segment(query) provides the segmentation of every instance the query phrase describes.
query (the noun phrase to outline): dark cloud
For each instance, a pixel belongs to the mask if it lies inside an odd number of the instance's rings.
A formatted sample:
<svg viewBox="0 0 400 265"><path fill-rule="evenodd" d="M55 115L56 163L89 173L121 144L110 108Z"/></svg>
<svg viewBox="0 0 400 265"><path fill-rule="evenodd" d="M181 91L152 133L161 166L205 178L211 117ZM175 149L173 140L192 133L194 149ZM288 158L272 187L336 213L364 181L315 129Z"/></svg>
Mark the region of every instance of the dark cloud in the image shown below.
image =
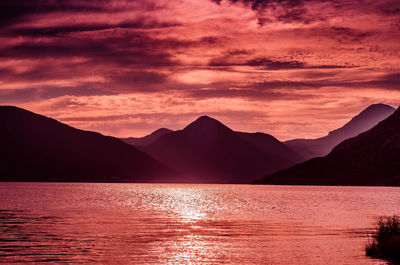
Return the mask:
<svg viewBox="0 0 400 265"><path fill-rule="evenodd" d="M359 82L353 82L350 84L354 87L367 88L381 88L391 90L400 90L400 73L398 72L399 73L394 73L386 74L381 77L374 80L363 81Z"/></svg>
<svg viewBox="0 0 400 265"><path fill-rule="evenodd" d="M67 87L51 86L44 86L32 88L16 89L4 89L0 90L0 102L5 103L12 104L26 102L33 102L38 100L42 100L51 99L63 96L84 96L107 95L112 95L116 93L102 90L97 87L93 88L91 83L86 86L84 84L80 84L80 86Z"/></svg>
<svg viewBox="0 0 400 265"><path fill-rule="evenodd" d="M111 63L123 66L135 65L162 66L166 66L174 64L173 59L167 50L176 49L192 45L192 43L175 39L155 39L143 32L132 32L128 34L121 33L122 34L114 33L112 35L98 36L59 38L53 38L49 40L37 42L33 41L28 41L9 47L4 47L0 49L0 57L7 58L16 58L20 59L31 58L43 59L44 58L70 58L75 56L86 58L90 61L96 63Z"/></svg>
<svg viewBox="0 0 400 265"><path fill-rule="evenodd" d="M155 91L165 90L168 79L166 75L152 71L140 70L128 70L124 71L112 69L96 73L106 80L80 81L76 87L67 87L55 85L42 85L38 88L31 88L24 90L16 90L15 94L11 91L3 91L2 97L13 98L23 96L24 94L32 100L34 98L27 94L33 93L37 96L36 99L43 98L52 98L65 95L72 95L79 96L112 94L121 92L134 91L150 92ZM22 72L15 72L6 68L0 68L0 78L3 82L11 84L23 82L27 84L44 82L51 84L52 81L76 79L88 77L95 72L91 71L86 64L80 66L66 63L66 64L51 67L41 64L26 71Z"/></svg>
<svg viewBox="0 0 400 265"><path fill-rule="evenodd" d="M266 68L267 69L275 70L282 69L290 69L303 68L305 67L304 63L297 61L281 61L273 60L265 58L257 58L246 61L243 65L254 66L261 66Z"/></svg>
<svg viewBox="0 0 400 265"><path fill-rule="evenodd" d="M364 39L366 38L374 35L374 33L370 31L357 30L357 29L346 27L332 27L324 29L320 30L325 32L328 37L330 37L336 39L340 42L355 42L359 43Z"/></svg>
<svg viewBox="0 0 400 265"><path fill-rule="evenodd" d="M257 67L269 70L276 70L299 69L323 69L346 68L351 68L356 66L348 64L344 65L309 65L305 63L295 60L274 60L262 57L260 58L255 58L248 60L244 62L236 62L229 56L225 56L225 57L213 59L209 64L211 66L248 66Z"/></svg>
<svg viewBox="0 0 400 265"><path fill-rule="evenodd" d="M338 12L341 12L345 10L357 10L358 13L376 13L391 16L396 16L400 15L400 2L396 0L378 1L373 2L362 0L355 1L341 0L223 0L235 4L241 4L246 7L250 8L258 13L258 23L260 26L277 21L284 23L295 23L310 24L314 22L325 21L328 15L321 11L313 8L313 4L323 3L327 3ZM219 5L224 1L222 0L210 0ZM273 11L273 14L269 13L266 17L266 11Z"/></svg>
<svg viewBox="0 0 400 265"><path fill-rule="evenodd" d="M19 36L42 37L40 36L51 37L55 37L60 36L71 33L78 32L98 31L102 30L117 29L146 29L165 28L179 26L180 24L176 22L159 22L155 20L148 20L145 18L137 18L137 19L114 24L104 23L78 24L57 26L43 27L14 27L3 31L2 35L5 36L15 37Z"/></svg>
<svg viewBox="0 0 400 265"><path fill-rule="evenodd" d="M268 81L251 84L249 86L254 88L261 89L267 89L290 88L296 89L309 88L313 88L336 87L340 87L344 89L349 88L361 89L368 88L372 88L394 90L400 90L400 73L392 73L383 75L374 79L362 81L345 80L335 79L321 79L313 81Z"/></svg>
<svg viewBox="0 0 400 265"><path fill-rule="evenodd" d="M19 90L13 89L3 89L1 90L0 91L0 102L2 102L2 104L12 104L22 102L32 101L36 101L38 99L36 91L36 89L17 89Z"/></svg>
<svg viewBox="0 0 400 265"><path fill-rule="evenodd" d="M229 2L234 3L241 3L252 8L254 10L261 10L272 6L276 4L282 5L283 6L287 8L291 8L303 5L304 1L302 0L228 0ZM221 0L210 0L218 4L219 4L223 1Z"/></svg>
<svg viewBox="0 0 400 265"><path fill-rule="evenodd" d="M10 83L29 82L50 81L59 80L71 75L72 72L76 72L75 77L78 77L86 74L81 71L77 71L78 67L73 64L64 64L66 65L56 67L56 66L51 67L46 64L39 64L38 66L32 67L28 70L24 71L19 71L17 72L8 68L0 69L0 79L4 82Z"/></svg>
<svg viewBox="0 0 400 265"><path fill-rule="evenodd" d="M371 7L381 12L381 14L388 16L399 16L400 14L400 2L396 0L388 0L386 1L378 1L372 2Z"/></svg>
<svg viewBox="0 0 400 265"><path fill-rule="evenodd" d="M125 114L123 115L107 115L99 116L101 115L93 116L81 116L77 117L71 116L67 116L62 118L63 121L81 121L79 122L86 121L107 121L124 120L137 118L149 116L145 114Z"/></svg>
<svg viewBox="0 0 400 265"><path fill-rule="evenodd" d="M314 97L316 96L311 94L305 95L294 95L291 93L284 92L275 90L270 88L266 89L260 85L252 88L240 88L234 89L230 88L224 89L212 89L200 90L202 89L184 91L188 97L199 99L210 98L244 98L252 100L253 99L258 100L263 99L274 100L278 99L287 100L300 100Z"/></svg>
<svg viewBox="0 0 400 265"><path fill-rule="evenodd" d="M336 82L327 80L305 81L285 81L274 80L270 81L258 82L248 85L257 89L277 89L281 88L298 89L305 88L303 89L316 88L320 88L324 87L331 86L343 85L343 82Z"/></svg>
<svg viewBox="0 0 400 265"><path fill-rule="evenodd" d="M337 76L339 74L338 71L326 71L326 69L320 69L322 70L314 69L316 70L312 69L310 71L306 71L299 74L302 78L306 78L308 80L319 79L324 78L328 78Z"/></svg>
<svg viewBox="0 0 400 265"><path fill-rule="evenodd" d="M306 7L307 2L314 2L316 1L298 0L226 0L229 2L234 3L240 3L248 7L257 12L259 16L258 23L260 26L277 21L284 23L298 23L309 24L316 21L322 21L326 19L323 16L311 15ZM268 16L264 16L266 10L273 10L275 14L274 15L268 14ZM220 5L222 1L218 0L210 0ZM323 0L319 2L324 2Z"/></svg>
<svg viewBox="0 0 400 265"><path fill-rule="evenodd" d="M258 20L258 25L263 26L266 24L274 22L274 20L272 18L268 17L259 17Z"/></svg>
<svg viewBox="0 0 400 265"><path fill-rule="evenodd" d="M362 31L347 27L331 27L331 30L336 34L346 35L351 36L357 38L364 38L372 35L372 33L370 32Z"/></svg>
<svg viewBox="0 0 400 265"><path fill-rule="evenodd" d="M345 0L210 0L220 5L222 1L226 1L235 4L240 3L254 10L260 11L271 8L272 10L278 6L288 9L303 7L316 3L327 3L331 4L334 8L339 9L357 8L366 12L372 12L370 11L380 12L384 14L400 14L400 4L398 0L375 1L357 0L353 1Z"/></svg>
<svg viewBox="0 0 400 265"><path fill-rule="evenodd" d="M306 8L293 8L288 10L281 15L276 16L276 20L285 23L297 23L310 24L314 22L320 21L324 21L325 19L324 17L315 15L315 14L311 15Z"/></svg>
<svg viewBox="0 0 400 265"><path fill-rule="evenodd" d="M110 81L102 85L105 87L112 87L119 88L115 90L124 91L135 91L150 92L163 91L167 89L166 84L168 83L168 79L166 75L154 72L146 71L135 70L121 73L113 73L110 77Z"/></svg>
<svg viewBox="0 0 400 265"><path fill-rule="evenodd" d="M2 0L0 3L0 27L10 25L28 20L30 16L55 12L101 12L106 10L107 5L107 1L101 0L98 1L96 0L76 1L72 0L59 0L55 1L51 0Z"/></svg>
<svg viewBox="0 0 400 265"><path fill-rule="evenodd" d="M126 1L114 2L110 0L84 0L86 1L78 0L0 0L0 27L13 25L21 22L25 22L33 19L37 16L58 12L66 16L71 16L72 14L83 13L105 13L112 14L116 12L131 10L135 10L152 11L164 8L163 5L151 0L145 1Z"/></svg>
<svg viewBox="0 0 400 265"><path fill-rule="evenodd" d="M201 42L205 42L209 44L217 44L220 40L220 38L213 36L206 36L201 38Z"/></svg>
<svg viewBox="0 0 400 265"><path fill-rule="evenodd" d="M251 54L251 52L245 49L234 49L230 50L227 50L226 52L227 56L232 56L243 55L247 55Z"/></svg>

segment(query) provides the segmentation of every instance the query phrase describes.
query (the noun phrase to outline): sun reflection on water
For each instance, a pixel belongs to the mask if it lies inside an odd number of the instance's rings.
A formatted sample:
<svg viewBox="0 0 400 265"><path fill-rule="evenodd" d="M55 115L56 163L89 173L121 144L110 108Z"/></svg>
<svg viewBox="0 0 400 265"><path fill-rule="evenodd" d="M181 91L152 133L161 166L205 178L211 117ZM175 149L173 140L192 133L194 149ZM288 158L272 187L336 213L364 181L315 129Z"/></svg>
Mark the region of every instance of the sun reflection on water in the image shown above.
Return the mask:
<svg viewBox="0 0 400 265"><path fill-rule="evenodd" d="M220 250L221 245L215 244L216 236L209 233L208 224L210 217L207 213L215 207L211 202L211 197L203 192L203 190L195 186L190 186L187 185L179 187L171 187L162 191L163 197L163 203L156 209L171 213L170 217L181 224L175 227L180 230L179 236L169 248L168 255L164 257L164 263L169 264L198 264L202 262L210 263L217 257Z"/></svg>
<svg viewBox="0 0 400 265"><path fill-rule="evenodd" d="M204 204L204 197L202 193L198 191L195 193L189 190L181 188L183 189L177 189L173 191L174 202L172 205L172 210L176 213L178 218L181 222L188 223L194 223L205 218L206 218L206 213L203 205L201 205L202 201Z"/></svg>

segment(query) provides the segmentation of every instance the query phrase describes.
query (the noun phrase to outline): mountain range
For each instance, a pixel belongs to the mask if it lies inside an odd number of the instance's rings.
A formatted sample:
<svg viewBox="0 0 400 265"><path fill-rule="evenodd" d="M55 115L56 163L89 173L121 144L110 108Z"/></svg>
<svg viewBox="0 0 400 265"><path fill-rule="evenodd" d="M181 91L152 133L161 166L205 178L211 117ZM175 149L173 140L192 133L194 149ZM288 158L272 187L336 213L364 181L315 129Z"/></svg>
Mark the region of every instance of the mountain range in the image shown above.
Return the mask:
<svg viewBox="0 0 400 265"><path fill-rule="evenodd" d="M286 168L302 160L300 156L285 145L272 136L264 133L248 133L236 132L224 125L220 122L208 116L202 116L181 130L166 133L150 144L141 148L144 151L153 157L178 171L183 172L186 178L182 181L189 181L211 183L250 183L255 176L261 176L266 172L273 172L280 169Z"/></svg>
<svg viewBox="0 0 400 265"><path fill-rule="evenodd" d="M321 157L326 155L338 144L344 140L356 136L361 133L370 129L383 120L392 114L396 110L392 107L384 104L374 104L369 106L343 126L335 130L329 132L327 136L314 139L295 139L284 142L284 143L302 156L306 160L315 157Z"/></svg>
<svg viewBox="0 0 400 265"><path fill-rule="evenodd" d="M315 158L281 171L268 175L254 183L267 184L313 185L400 185L400 107L389 117L371 129L352 138L345 140L334 148L327 156Z"/></svg>
<svg viewBox="0 0 400 265"><path fill-rule="evenodd" d="M80 130L46 117L12 106L0 106L0 144L2 148L0 154L0 181L47 181L166 182L229 183L250 183L253 179L267 176L258 183L283 184L335 184L346 185L358 184L373 185L397 183L396 176L388 177L384 168L397 164L390 159L398 154L391 149L385 149L387 145L373 139L383 139L378 132L369 137L369 141L361 140L362 144L355 144L343 149L343 145L347 146L348 139L328 153L332 147L343 140L355 136L354 140L368 132L362 133L391 114L395 110L386 104L371 105L340 128L331 132L327 136L316 139L298 139L283 143L271 135L264 133L251 133L234 131L217 120L207 116L200 117L181 130L174 131L162 128L145 137L139 138L132 137L120 139L88 131ZM361 181L355 171L364 172L362 165L375 163L383 167L377 180ZM394 141L389 145L397 146L395 122L391 122L392 129L377 130ZM302 164L298 164L310 157L323 155L329 153L326 157L312 159ZM333 176L324 171L324 167L332 168ZM354 153L364 150L366 160L362 160L362 153ZM348 164L354 159L356 167L352 168ZM379 170L370 169L371 174L378 174ZM383 157L389 162L385 164L379 157ZM383 150L378 157L376 149ZM396 169L387 169L391 172L397 172ZM338 172L345 175L337 177ZM340 167L347 169L339 172ZM397 115L398 110L390 118Z"/></svg>
<svg viewBox="0 0 400 265"><path fill-rule="evenodd" d="M131 145L138 146L144 146L150 144L155 141L163 135L169 132L172 132L172 130L165 128L162 128L158 129L152 133L146 136L137 138L138 137L119 138L123 141Z"/></svg>
<svg viewBox="0 0 400 265"><path fill-rule="evenodd" d="M1 148L0 155L0 181L64 181L79 182L83 181L108 182L135 182L166 181L177 173L138 149L116 138L102 135L98 133L76 129L52 119L12 106L0 106L0 144Z"/></svg>

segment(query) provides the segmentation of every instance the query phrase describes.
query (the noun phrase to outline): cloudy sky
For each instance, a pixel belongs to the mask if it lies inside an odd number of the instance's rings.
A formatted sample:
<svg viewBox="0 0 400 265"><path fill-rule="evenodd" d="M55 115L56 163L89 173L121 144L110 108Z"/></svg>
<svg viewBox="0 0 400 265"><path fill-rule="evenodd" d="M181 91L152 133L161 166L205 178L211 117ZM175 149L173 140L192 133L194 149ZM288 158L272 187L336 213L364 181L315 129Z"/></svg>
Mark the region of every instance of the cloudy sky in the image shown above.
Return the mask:
<svg viewBox="0 0 400 265"><path fill-rule="evenodd" d="M93 130L109 135L120 136L142 136L160 127L180 129L200 115L209 115L218 119L235 130L267 132L282 140L298 137L313 137L325 135L328 131L338 127L370 104L381 102L397 107L400 101L400 0L390 0L162 0L0 0L0 104L17 106L52 117L78 128Z"/></svg>

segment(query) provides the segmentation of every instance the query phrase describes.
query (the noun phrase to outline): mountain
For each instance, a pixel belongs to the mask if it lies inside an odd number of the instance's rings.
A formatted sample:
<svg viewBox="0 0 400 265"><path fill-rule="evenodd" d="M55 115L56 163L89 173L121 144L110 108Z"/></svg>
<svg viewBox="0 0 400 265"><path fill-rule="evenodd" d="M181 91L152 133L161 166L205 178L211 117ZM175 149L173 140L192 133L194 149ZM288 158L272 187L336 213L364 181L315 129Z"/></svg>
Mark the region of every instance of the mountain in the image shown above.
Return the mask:
<svg viewBox="0 0 400 265"><path fill-rule="evenodd" d="M186 178L181 181L190 182L215 183L250 183L252 176L257 175L261 176L266 171L271 172L288 167L294 164L300 159L298 155L278 140L270 135L259 133L254 134L235 132L218 121L207 116L202 116L190 124L182 130L167 133L163 135L157 140L147 146L141 147L144 151L172 168L185 173Z"/></svg>
<svg viewBox="0 0 400 265"><path fill-rule="evenodd" d="M301 156L286 145L281 142L271 135L259 132L255 133L240 132L236 132L239 136L247 142L263 151L266 154L271 157L277 157L284 161L286 160L293 164L300 162L304 160L302 156Z"/></svg>
<svg viewBox="0 0 400 265"><path fill-rule="evenodd" d="M255 183L271 184L314 185L400 185L400 107L389 117L368 131L360 134L358 136L345 140L337 146L325 157L314 158L310 160L287 169L271 174L260 180Z"/></svg>
<svg viewBox="0 0 400 265"><path fill-rule="evenodd" d="M326 155L338 144L344 140L355 136L370 129L377 124L392 114L396 110L390 106L383 104L372 104L356 116L351 119L350 121L340 128L332 131L326 136L315 139L296 139L283 142L288 146L307 160L314 157L321 157Z"/></svg>
<svg viewBox="0 0 400 265"><path fill-rule="evenodd" d="M125 138L119 138L123 141L131 145L138 146L143 146L148 145L152 143L163 135L167 133L172 132L172 130L165 128L161 128L148 135L140 138L133 137Z"/></svg>
<svg viewBox="0 0 400 265"><path fill-rule="evenodd" d="M146 154L116 138L105 136L98 133L76 129L52 119L13 106L0 106L0 144L1 148L0 155L0 181L104 181L111 182L162 181L173 175L174 171L163 165Z"/></svg>

